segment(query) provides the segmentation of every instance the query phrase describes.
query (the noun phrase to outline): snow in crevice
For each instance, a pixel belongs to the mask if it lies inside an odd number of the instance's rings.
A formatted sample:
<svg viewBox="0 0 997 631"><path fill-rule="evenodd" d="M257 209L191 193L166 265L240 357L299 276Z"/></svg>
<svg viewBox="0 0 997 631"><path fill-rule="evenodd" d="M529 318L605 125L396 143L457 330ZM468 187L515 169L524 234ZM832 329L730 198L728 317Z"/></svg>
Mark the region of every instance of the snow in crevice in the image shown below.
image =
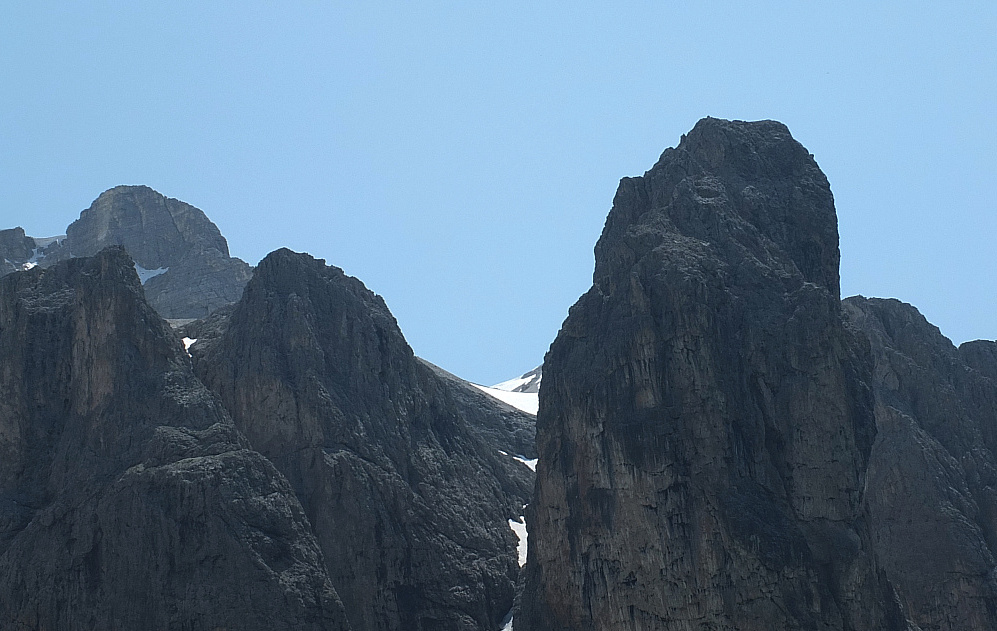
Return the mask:
<svg viewBox="0 0 997 631"><path fill-rule="evenodd" d="M192 357L189 348L199 340L196 338L185 337L182 339L184 346L186 352L187 352L188 356Z"/></svg>
<svg viewBox="0 0 997 631"><path fill-rule="evenodd" d="M536 458L532 459L526 459L521 456L514 456L514 459L519 461L535 472L538 461Z"/></svg>
<svg viewBox="0 0 997 631"><path fill-rule="evenodd" d="M520 567L524 567L527 561L528 549L528 535L525 515L521 515L518 521L512 519L508 520L510 528L516 535L519 540L517 548L518 554L518 563ZM514 620L511 610L508 614L501 631L513 631ZM523 505L523 513L525 513L526 505Z"/></svg>
<svg viewBox="0 0 997 631"><path fill-rule="evenodd" d="M135 262L135 268L140 280L141 284L145 285L147 281L154 277L158 276L167 272L170 268L159 268L152 270L147 269Z"/></svg>
<svg viewBox="0 0 997 631"><path fill-rule="evenodd" d="M518 521L512 519L508 520L509 526L518 537L519 543L517 548L518 554L518 563L521 568L527 563L528 544L528 534L525 516L521 515Z"/></svg>

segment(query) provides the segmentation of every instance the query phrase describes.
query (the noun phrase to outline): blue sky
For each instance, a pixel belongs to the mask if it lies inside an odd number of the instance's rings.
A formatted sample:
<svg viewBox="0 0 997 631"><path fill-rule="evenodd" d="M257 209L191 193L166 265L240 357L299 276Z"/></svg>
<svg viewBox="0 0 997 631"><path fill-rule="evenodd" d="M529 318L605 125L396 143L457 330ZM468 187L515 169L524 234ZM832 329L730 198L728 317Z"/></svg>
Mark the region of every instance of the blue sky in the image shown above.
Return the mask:
<svg viewBox="0 0 997 631"><path fill-rule="evenodd" d="M485 3L321 2L258 3L5 2L0 15L0 227L22 226L35 237L59 234L101 191L119 184L145 184L202 208L228 238L232 252L252 263L282 245L327 259L384 296L416 353L470 380L492 384L538 365L571 305L591 284L592 252L621 177L642 174L702 116L782 120L815 157L831 181L840 220L843 294L896 297L914 304L953 341L997 337L997 202L997 3L987 2L752 2Z"/></svg>

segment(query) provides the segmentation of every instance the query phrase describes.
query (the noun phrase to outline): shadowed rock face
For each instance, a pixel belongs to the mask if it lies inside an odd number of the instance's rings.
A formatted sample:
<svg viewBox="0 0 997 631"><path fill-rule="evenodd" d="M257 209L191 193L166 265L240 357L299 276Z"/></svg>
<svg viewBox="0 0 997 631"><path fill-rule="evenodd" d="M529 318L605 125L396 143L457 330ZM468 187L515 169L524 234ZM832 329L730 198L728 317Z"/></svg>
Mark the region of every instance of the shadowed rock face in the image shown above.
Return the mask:
<svg viewBox="0 0 997 631"><path fill-rule="evenodd" d="M230 316L222 313L200 325L199 340L191 349L198 374L219 396L247 438L290 480L309 517L322 548L325 562L355 630L459 629L495 629L511 606L517 574L516 539L507 525L527 501L532 475L526 468L479 440L448 384L415 358L383 301L355 279L308 256L280 249L263 260Z"/></svg>
<svg viewBox="0 0 997 631"><path fill-rule="evenodd" d="M217 401L194 376L182 347L165 322L146 304L130 257L121 249L109 249L92 258L81 258L0 278L0 627L7 629L348 629L343 609L330 582L305 514L288 483L262 455L252 450Z"/></svg>
<svg viewBox="0 0 997 631"><path fill-rule="evenodd" d="M897 301L856 297L843 302L848 321L869 339L875 361L873 379L877 405L877 434L867 476L866 497L874 546L888 578L895 584L912 621L922 629L997 629L997 585L993 550L997 549L997 400L997 374L994 370L995 343L980 341L963 344L958 350L912 306Z"/></svg>
<svg viewBox="0 0 997 631"><path fill-rule="evenodd" d="M844 326L840 315L836 218L828 182L808 152L777 122L749 123L704 119L642 177L622 180L598 245L593 287L575 304L545 359L538 420L539 478L529 516L530 552L522 613L516 619L516 630L577 629L763 630L774 629L907 629L875 554L862 493L875 435L874 400L865 379L872 372L867 347Z"/></svg>
<svg viewBox="0 0 997 631"><path fill-rule="evenodd" d="M23 263L31 257L35 246L34 240L26 236L24 230L20 227L0 231L0 276L17 271Z"/></svg>

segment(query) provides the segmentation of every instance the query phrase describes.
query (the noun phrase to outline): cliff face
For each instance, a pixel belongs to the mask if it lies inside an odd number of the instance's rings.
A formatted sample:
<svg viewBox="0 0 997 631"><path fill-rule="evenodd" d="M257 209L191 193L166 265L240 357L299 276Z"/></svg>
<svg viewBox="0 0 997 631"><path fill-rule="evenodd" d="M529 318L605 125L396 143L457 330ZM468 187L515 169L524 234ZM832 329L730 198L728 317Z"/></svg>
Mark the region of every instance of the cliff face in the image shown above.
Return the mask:
<svg viewBox="0 0 997 631"><path fill-rule="evenodd" d="M997 375L993 342L976 341L956 348L913 307L895 300L853 298L843 302L848 321L869 339L875 361L873 382L877 404L877 434L867 475L866 498L874 546L886 575L896 586L912 621L922 629L997 629L997 585L994 554L997 546Z"/></svg>
<svg viewBox="0 0 997 631"><path fill-rule="evenodd" d="M26 236L22 228L0 230L0 277L18 270L32 256L35 245L34 240Z"/></svg>
<svg viewBox="0 0 997 631"><path fill-rule="evenodd" d="M327 567L355 629L493 629L511 607L517 573L516 540L506 520L517 517L528 498L533 474L477 437L461 404L444 381L415 358L383 301L355 279L308 256L280 250L264 258L231 315L220 314L202 326L199 340L191 348L198 374L219 396L247 438L290 480L307 513L323 551Z"/></svg>
<svg viewBox="0 0 997 631"><path fill-rule="evenodd" d="M180 343L164 321L146 304L131 259L122 249L110 249L92 258L81 258L0 278L0 625L5 629L347 629L343 608L331 584L306 517L289 484L261 454L254 452L215 398L196 379Z"/></svg>
<svg viewBox="0 0 997 631"><path fill-rule="evenodd" d="M643 177L623 179L597 247L593 288L575 304L545 360L538 419L539 475L531 511L527 584L517 629L906 629L890 585L875 558L862 492L875 436L874 399L865 379L872 367L866 346L843 325L839 307L837 221L828 182L810 155L779 122L746 123L704 119Z"/></svg>

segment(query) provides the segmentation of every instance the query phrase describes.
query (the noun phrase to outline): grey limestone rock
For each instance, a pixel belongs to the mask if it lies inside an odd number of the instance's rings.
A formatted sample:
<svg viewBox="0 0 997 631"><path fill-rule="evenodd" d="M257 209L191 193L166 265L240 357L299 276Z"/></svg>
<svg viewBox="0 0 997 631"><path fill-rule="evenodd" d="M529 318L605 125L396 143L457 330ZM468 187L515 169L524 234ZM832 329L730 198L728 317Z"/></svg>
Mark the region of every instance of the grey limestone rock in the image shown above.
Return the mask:
<svg viewBox="0 0 997 631"><path fill-rule="evenodd" d="M162 274L149 278L144 284L147 300L165 319L202 318L219 308L238 300L251 275L251 267L239 259L230 256L227 243L215 225L198 209L181 201L166 197L146 186L119 186L103 193L67 229L68 246L72 256L89 256L110 245L123 245L139 266L147 270L167 270Z"/></svg>
<svg viewBox="0 0 997 631"><path fill-rule="evenodd" d="M997 582L994 553L997 545L997 377L994 369L994 342L976 341L956 348L913 307L899 301L856 297L843 301L848 321L868 339L875 361L872 382L875 392L877 433L866 481L866 500L875 549L889 580L895 584L912 621L922 629L997 629Z"/></svg>
<svg viewBox="0 0 997 631"><path fill-rule="evenodd" d="M174 332L146 303L130 257L120 248L0 278L0 628L62 631L148 629L284 629L345 630L349 627L305 514L286 479L237 430L215 396L198 381Z"/></svg>
<svg viewBox="0 0 997 631"><path fill-rule="evenodd" d="M0 231L0 276L34 266L49 267L69 258L91 256L110 246L124 246L138 267L149 272L142 281L147 301L166 319L192 319L203 318L220 307L237 302L252 273L252 268L242 260L230 256L227 243L215 225L199 209L178 200L166 197L146 186L119 186L104 192L69 226L66 237L39 239L26 236L21 228Z"/></svg>
<svg viewBox="0 0 997 631"><path fill-rule="evenodd" d="M0 256L1 261L0 276L15 271L32 256L35 245L34 239L26 236L23 228L18 227L12 229L0 230Z"/></svg>
<svg viewBox="0 0 997 631"><path fill-rule="evenodd" d="M531 459L536 458L535 417L500 401L486 394L466 381L422 359L419 360L427 366L443 381L460 408L471 430L476 433L483 443L490 445L496 450Z"/></svg>
<svg viewBox="0 0 997 631"><path fill-rule="evenodd" d="M593 286L574 306L545 359L537 432L539 463L535 495L528 514L530 529L527 582L516 630L626 630L909 629L889 574L877 559L863 491L876 433L874 398L868 383L872 363L866 343L843 323L839 303L838 242L833 200L828 182L807 150L780 123L703 120L642 177L623 179L598 244Z"/></svg>
<svg viewBox="0 0 997 631"><path fill-rule="evenodd" d="M280 249L262 260L239 303L231 310L182 329L185 335L199 339L191 348L197 373L218 395L254 448L262 451L291 482L313 526L331 577L355 630L370 631L495 629L512 605L517 572L516 539L506 521L519 515L532 486L532 472L479 439L450 386L415 358L382 299L339 270L309 256Z"/></svg>

